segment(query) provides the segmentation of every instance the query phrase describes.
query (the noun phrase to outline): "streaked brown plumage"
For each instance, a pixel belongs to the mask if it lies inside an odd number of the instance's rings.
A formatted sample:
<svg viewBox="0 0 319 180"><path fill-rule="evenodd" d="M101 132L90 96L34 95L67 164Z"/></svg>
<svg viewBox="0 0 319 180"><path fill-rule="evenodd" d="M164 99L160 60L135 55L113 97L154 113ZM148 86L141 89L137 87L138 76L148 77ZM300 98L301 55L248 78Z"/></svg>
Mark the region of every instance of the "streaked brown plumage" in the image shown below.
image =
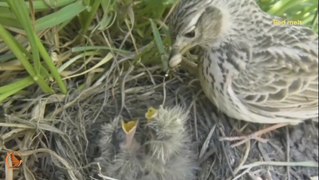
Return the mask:
<svg viewBox="0 0 319 180"><path fill-rule="evenodd" d="M318 35L307 27L287 25L278 26L273 24L273 20L281 18L271 16L262 11L254 0L182 0L171 17L170 26L174 36L174 43L170 60L170 65L175 67L181 60L181 55L191 48L197 46L201 47L202 51L199 64L199 78L203 89L206 95L218 108L229 116L238 119L258 123L278 123L297 124L306 119L318 117Z"/></svg>

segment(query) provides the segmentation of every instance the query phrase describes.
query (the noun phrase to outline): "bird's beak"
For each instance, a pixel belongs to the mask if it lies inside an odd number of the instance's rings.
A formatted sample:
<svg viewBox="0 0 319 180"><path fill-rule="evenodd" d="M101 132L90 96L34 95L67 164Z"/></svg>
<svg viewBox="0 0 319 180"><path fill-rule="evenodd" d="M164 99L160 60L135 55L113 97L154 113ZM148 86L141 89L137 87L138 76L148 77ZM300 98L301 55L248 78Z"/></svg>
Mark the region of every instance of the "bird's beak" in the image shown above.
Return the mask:
<svg viewBox="0 0 319 180"><path fill-rule="evenodd" d="M158 114L158 110L152 107L151 107L149 108L148 109L148 110L145 114L145 118L146 118L148 123L150 123Z"/></svg>
<svg viewBox="0 0 319 180"><path fill-rule="evenodd" d="M122 121L121 124L122 124L122 128L126 136L125 141L124 145L123 143L124 148L129 148L132 144L134 138L134 134L135 135L138 124L138 120L132 120L128 122L126 122Z"/></svg>
<svg viewBox="0 0 319 180"><path fill-rule="evenodd" d="M169 58L169 66L172 68L176 67L178 65L182 62L182 55L187 51L193 47L191 44L188 44L177 39L172 48Z"/></svg>

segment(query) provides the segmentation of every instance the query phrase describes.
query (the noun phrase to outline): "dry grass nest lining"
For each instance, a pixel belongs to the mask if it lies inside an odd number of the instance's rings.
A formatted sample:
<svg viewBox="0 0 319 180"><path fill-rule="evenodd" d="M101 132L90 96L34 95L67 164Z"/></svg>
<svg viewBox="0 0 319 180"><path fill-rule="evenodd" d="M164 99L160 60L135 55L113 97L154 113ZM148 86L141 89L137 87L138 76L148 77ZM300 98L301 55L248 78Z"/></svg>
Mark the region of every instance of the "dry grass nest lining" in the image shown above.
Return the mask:
<svg viewBox="0 0 319 180"><path fill-rule="evenodd" d="M143 116L149 106L158 106L162 104L166 106L180 105L190 110L189 127L194 145L194 151L197 155L200 168L198 175L199 179L248 179L248 177L264 177L271 176L272 179L282 179L289 174L292 179L304 179L318 174L316 166L318 162L318 124L313 122L307 122L294 128L273 133L269 136L270 140L267 144L257 143L248 144L237 148L230 148L230 143L218 141L219 137L226 135L235 135L241 132L247 133L262 127L262 125L250 124L228 118L216 110L199 89L199 83L189 74L182 72L176 72L172 77L164 78L160 67L150 68L131 66L127 70L122 63L118 64L113 61L113 65L105 74L105 80L101 83L84 89L72 91L68 96L61 95L41 96L34 92L33 97L22 97L10 100L3 107L4 114L0 120L1 147L0 174L4 175L4 158L7 151L18 151L24 161L21 168L14 171L17 177L28 179L89 179L97 168L97 164L92 160L99 154L96 142L99 138L99 129L101 124L112 121L115 116L120 115L128 119ZM71 88L77 89L75 82ZM239 129L245 127L243 131Z"/></svg>

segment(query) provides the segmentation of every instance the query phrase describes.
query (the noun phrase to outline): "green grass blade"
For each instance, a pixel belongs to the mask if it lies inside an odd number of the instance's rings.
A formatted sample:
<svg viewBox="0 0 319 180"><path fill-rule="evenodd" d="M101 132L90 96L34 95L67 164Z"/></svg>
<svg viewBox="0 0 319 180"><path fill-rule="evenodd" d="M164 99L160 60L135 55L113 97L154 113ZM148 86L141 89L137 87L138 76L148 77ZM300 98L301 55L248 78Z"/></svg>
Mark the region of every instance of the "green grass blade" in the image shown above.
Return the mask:
<svg viewBox="0 0 319 180"><path fill-rule="evenodd" d="M36 12L49 10L53 9L57 9L57 8L66 6L67 5L76 1L78 0L54 0L54 3L45 2L45 0L33 0L32 5L33 3L33 7ZM9 5L8 4L4 2L0 2L0 7L9 7ZM28 1L24 1L25 5L29 8L29 3Z"/></svg>
<svg viewBox="0 0 319 180"><path fill-rule="evenodd" d="M66 6L67 5L77 1L78 0L54 0L51 4L50 1L40 0L33 0L33 7L36 12L41 11L45 11L53 9L55 9ZM30 3L26 2L28 7L29 9L29 4Z"/></svg>
<svg viewBox="0 0 319 180"><path fill-rule="evenodd" d="M36 39L36 44L38 48L43 59L44 60L57 83L60 89L64 94L67 93L67 89L65 84L62 79L59 73L57 68L55 66L52 59L51 58L41 42L39 38Z"/></svg>
<svg viewBox="0 0 319 180"><path fill-rule="evenodd" d="M82 1L78 1L76 2L71 4L49 15L45 16L41 18L36 21L36 28L35 28L37 32L44 30L48 28L51 28L64 22L69 21L78 15L84 10L86 9L86 5L85 7L81 2Z"/></svg>
<svg viewBox="0 0 319 180"><path fill-rule="evenodd" d="M98 9L101 3L101 0L95 0L91 2L92 4L89 12L85 12L80 16L82 16L81 20L83 21L82 23L82 27L80 35L81 33L82 35L87 33L87 29L88 30L91 23L94 19L94 18L96 15Z"/></svg>
<svg viewBox="0 0 319 180"><path fill-rule="evenodd" d="M293 6L295 6L296 2L297 4L301 3L297 1L292 2L291 0L281 0L283 1L279 1L273 5L273 6L268 12L268 13L279 16L283 16L281 15L288 9Z"/></svg>
<svg viewBox="0 0 319 180"><path fill-rule="evenodd" d="M21 23L27 34L28 39L31 45L32 55L32 56L34 63L34 68L36 75L37 76L41 76L40 71L43 67L40 61L40 53L57 83L60 89L63 93L66 93L66 87L60 76L56 67L55 67L51 58L41 42L39 38L35 33L33 25L31 22L31 18L29 17L28 10L23 0L19 0L11 1L9 0L7 1L9 5L13 10L17 17L20 23ZM24 5L19 5L19 3Z"/></svg>
<svg viewBox="0 0 319 180"><path fill-rule="evenodd" d="M22 28L20 24L19 24L11 10L10 11L9 7L1 7L0 5L0 24L7 26L13 27L21 29Z"/></svg>
<svg viewBox="0 0 319 180"><path fill-rule="evenodd" d="M153 21L154 20L150 19L149 20L151 24L153 34L155 43L158 49L161 56L162 66L163 66L163 70L165 73L168 69L168 56L166 50L165 52L165 47L162 40L158 29L156 25Z"/></svg>
<svg viewBox="0 0 319 180"><path fill-rule="evenodd" d="M0 24L0 37L4 42L11 50L24 67L28 73L32 76L33 80L36 81L42 90L47 93L53 93L53 90L50 88L42 77L37 75L34 69L29 61L26 53L19 44L9 32Z"/></svg>
<svg viewBox="0 0 319 180"><path fill-rule="evenodd" d="M9 5L9 6L13 11L18 21L19 21L26 33L30 44L31 45L32 59L34 63L34 69L38 77L40 74L41 65L40 61L40 57L37 46L36 45L35 38L36 40L36 35L34 31L34 26L32 22L29 14L28 9L26 5L24 0L17 0L11 1L13 0L7 0L7 2Z"/></svg>
<svg viewBox="0 0 319 180"><path fill-rule="evenodd" d="M12 83L9 85L4 86L0 87L0 104L2 104L4 100L20 91L25 88L33 84L34 84L33 78L32 77L29 77L25 78L16 82Z"/></svg>

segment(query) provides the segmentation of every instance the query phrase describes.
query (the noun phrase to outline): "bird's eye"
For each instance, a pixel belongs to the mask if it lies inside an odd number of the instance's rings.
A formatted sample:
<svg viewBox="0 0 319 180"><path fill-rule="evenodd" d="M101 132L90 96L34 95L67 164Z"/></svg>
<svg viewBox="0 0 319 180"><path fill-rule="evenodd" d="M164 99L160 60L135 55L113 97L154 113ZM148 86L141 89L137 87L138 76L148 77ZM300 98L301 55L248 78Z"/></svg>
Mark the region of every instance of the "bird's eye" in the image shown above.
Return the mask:
<svg viewBox="0 0 319 180"><path fill-rule="evenodd" d="M195 37L195 30L192 30L192 31L185 33L184 36L188 38L192 38Z"/></svg>

